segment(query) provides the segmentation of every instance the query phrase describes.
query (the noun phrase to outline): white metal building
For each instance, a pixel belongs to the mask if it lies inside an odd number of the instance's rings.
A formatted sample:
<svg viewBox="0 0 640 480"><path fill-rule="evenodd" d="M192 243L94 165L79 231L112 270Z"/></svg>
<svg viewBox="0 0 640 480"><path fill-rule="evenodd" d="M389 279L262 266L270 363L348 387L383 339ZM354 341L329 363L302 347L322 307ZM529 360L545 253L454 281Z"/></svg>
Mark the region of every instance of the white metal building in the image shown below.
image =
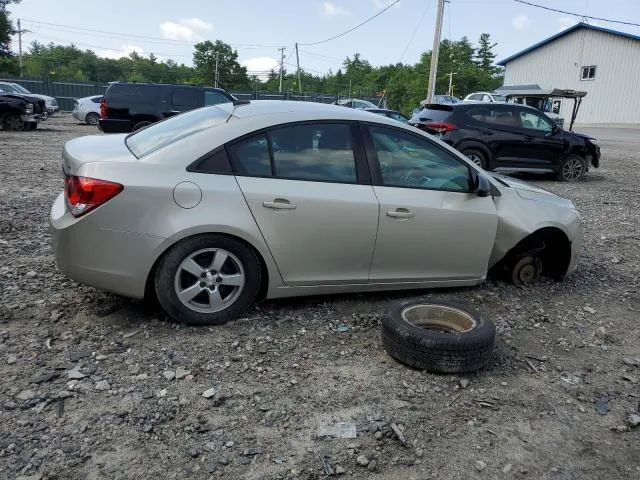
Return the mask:
<svg viewBox="0 0 640 480"><path fill-rule="evenodd" d="M538 84L544 89L570 89L587 92L577 117L576 124L640 124L640 37L583 23L578 24L497 63L505 68L504 85L515 85ZM564 99L559 114L565 118L570 118L573 100Z"/></svg>

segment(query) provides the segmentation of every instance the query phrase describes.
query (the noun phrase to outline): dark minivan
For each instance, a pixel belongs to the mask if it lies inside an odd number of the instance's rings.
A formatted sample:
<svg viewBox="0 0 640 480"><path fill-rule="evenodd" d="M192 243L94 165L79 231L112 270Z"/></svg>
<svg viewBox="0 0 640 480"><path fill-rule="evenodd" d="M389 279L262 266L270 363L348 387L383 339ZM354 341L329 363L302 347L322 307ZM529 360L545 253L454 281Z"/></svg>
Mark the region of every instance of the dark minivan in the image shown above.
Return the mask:
<svg viewBox="0 0 640 480"><path fill-rule="evenodd" d="M216 88L197 86L171 84L114 82L107 88L101 103L101 118L98 126L103 133L128 133L139 129L158 121L186 111L205 106L231 102L237 100L224 90Z"/></svg>
<svg viewBox="0 0 640 480"><path fill-rule="evenodd" d="M599 168L600 150L597 139L561 129L547 116L535 109L527 106L504 103L489 103L463 102L455 105L429 104L410 119L409 123L439 138L455 148L486 170L513 171L553 172L560 181L576 181L581 179L591 166Z"/></svg>

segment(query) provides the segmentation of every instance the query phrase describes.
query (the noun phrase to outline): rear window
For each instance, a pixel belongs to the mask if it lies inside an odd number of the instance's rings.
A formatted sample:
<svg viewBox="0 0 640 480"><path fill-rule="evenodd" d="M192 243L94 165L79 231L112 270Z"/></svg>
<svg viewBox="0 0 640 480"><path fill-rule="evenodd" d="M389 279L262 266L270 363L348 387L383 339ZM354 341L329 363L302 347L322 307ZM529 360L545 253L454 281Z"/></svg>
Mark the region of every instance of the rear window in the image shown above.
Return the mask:
<svg viewBox="0 0 640 480"><path fill-rule="evenodd" d="M105 94L110 102L135 103L149 103L159 101L162 91L162 87L158 85L126 84L115 83L110 86Z"/></svg>
<svg viewBox="0 0 640 480"><path fill-rule="evenodd" d="M176 141L194 134L205 129L225 123L230 115L223 110L215 107L205 107L174 116L133 133L126 138L125 142L130 151L138 158L148 155Z"/></svg>
<svg viewBox="0 0 640 480"><path fill-rule="evenodd" d="M452 113L452 109L423 109L414 116L413 119L419 121L424 121L437 122L446 120Z"/></svg>

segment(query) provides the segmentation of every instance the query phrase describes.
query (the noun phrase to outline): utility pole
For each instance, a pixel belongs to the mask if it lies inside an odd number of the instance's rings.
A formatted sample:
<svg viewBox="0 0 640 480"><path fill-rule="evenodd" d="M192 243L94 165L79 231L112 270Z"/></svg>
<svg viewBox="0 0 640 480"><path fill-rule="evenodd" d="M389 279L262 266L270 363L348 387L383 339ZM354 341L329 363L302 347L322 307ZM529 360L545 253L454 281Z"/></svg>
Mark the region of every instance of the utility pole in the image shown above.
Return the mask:
<svg viewBox="0 0 640 480"><path fill-rule="evenodd" d="M445 0L438 0L437 18L436 21L433 44L431 61L429 74L427 98L427 104L432 103L435 87L438 62L438 58L443 18Z"/></svg>
<svg viewBox="0 0 640 480"><path fill-rule="evenodd" d="M295 48L296 52L297 72L298 80L299 92L301 95L302 91L301 76L299 60L299 56L298 45L296 41Z"/></svg>
<svg viewBox="0 0 640 480"><path fill-rule="evenodd" d="M18 18L17 23L18 29L16 33L18 34L19 46L19 67L20 77L23 77L23 64L22 43L22 34L25 33L29 32L29 30L24 29L24 31L21 27L21 22Z"/></svg>
<svg viewBox="0 0 640 480"><path fill-rule="evenodd" d="M215 67L214 84L217 89L218 85L218 78L219 80L218 74L219 54L219 52L216 52Z"/></svg>
<svg viewBox="0 0 640 480"><path fill-rule="evenodd" d="M449 74L445 74L449 77L449 84L448 91L448 95L451 96L453 95L452 90L452 77L457 73L451 72Z"/></svg>
<svg viewBox="0 0 640 480"><path fill-rule="evenodd" d="M284 52L286 48L287 47L281 47L277 49L281 52L280 73L279 77L279 93L282 93L283 79L283 72L284 56Z"/></svg>

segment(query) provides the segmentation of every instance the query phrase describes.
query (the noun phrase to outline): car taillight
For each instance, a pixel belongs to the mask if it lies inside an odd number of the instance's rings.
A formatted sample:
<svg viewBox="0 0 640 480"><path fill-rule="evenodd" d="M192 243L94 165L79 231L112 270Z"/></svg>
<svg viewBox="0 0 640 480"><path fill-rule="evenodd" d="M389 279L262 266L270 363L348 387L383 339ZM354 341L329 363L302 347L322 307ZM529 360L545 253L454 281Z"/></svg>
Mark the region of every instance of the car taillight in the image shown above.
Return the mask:
<svg viewBox="0 0 640 480"><path fill-rule="evenodd" d="M429 122L424 124L427 129L439 133L445 133L453 130L457 130L457 126L451 123L441 122Z"/></svg>
<svg viewBox="0 0 640 480"><path fill-rule="evenodd" d="M104 98L101 100L100 107L100 111L101 119L108 119L108 105L105 99Z"/></svg>
<svg viewBox="0 0 640 480"><path fill-rule="evenodd" d="M92 178L70 175L65 175L65 195L68 207L72 215L77 218L98 207L117 195L124 189L123 185L113 182Z"/></svg>

